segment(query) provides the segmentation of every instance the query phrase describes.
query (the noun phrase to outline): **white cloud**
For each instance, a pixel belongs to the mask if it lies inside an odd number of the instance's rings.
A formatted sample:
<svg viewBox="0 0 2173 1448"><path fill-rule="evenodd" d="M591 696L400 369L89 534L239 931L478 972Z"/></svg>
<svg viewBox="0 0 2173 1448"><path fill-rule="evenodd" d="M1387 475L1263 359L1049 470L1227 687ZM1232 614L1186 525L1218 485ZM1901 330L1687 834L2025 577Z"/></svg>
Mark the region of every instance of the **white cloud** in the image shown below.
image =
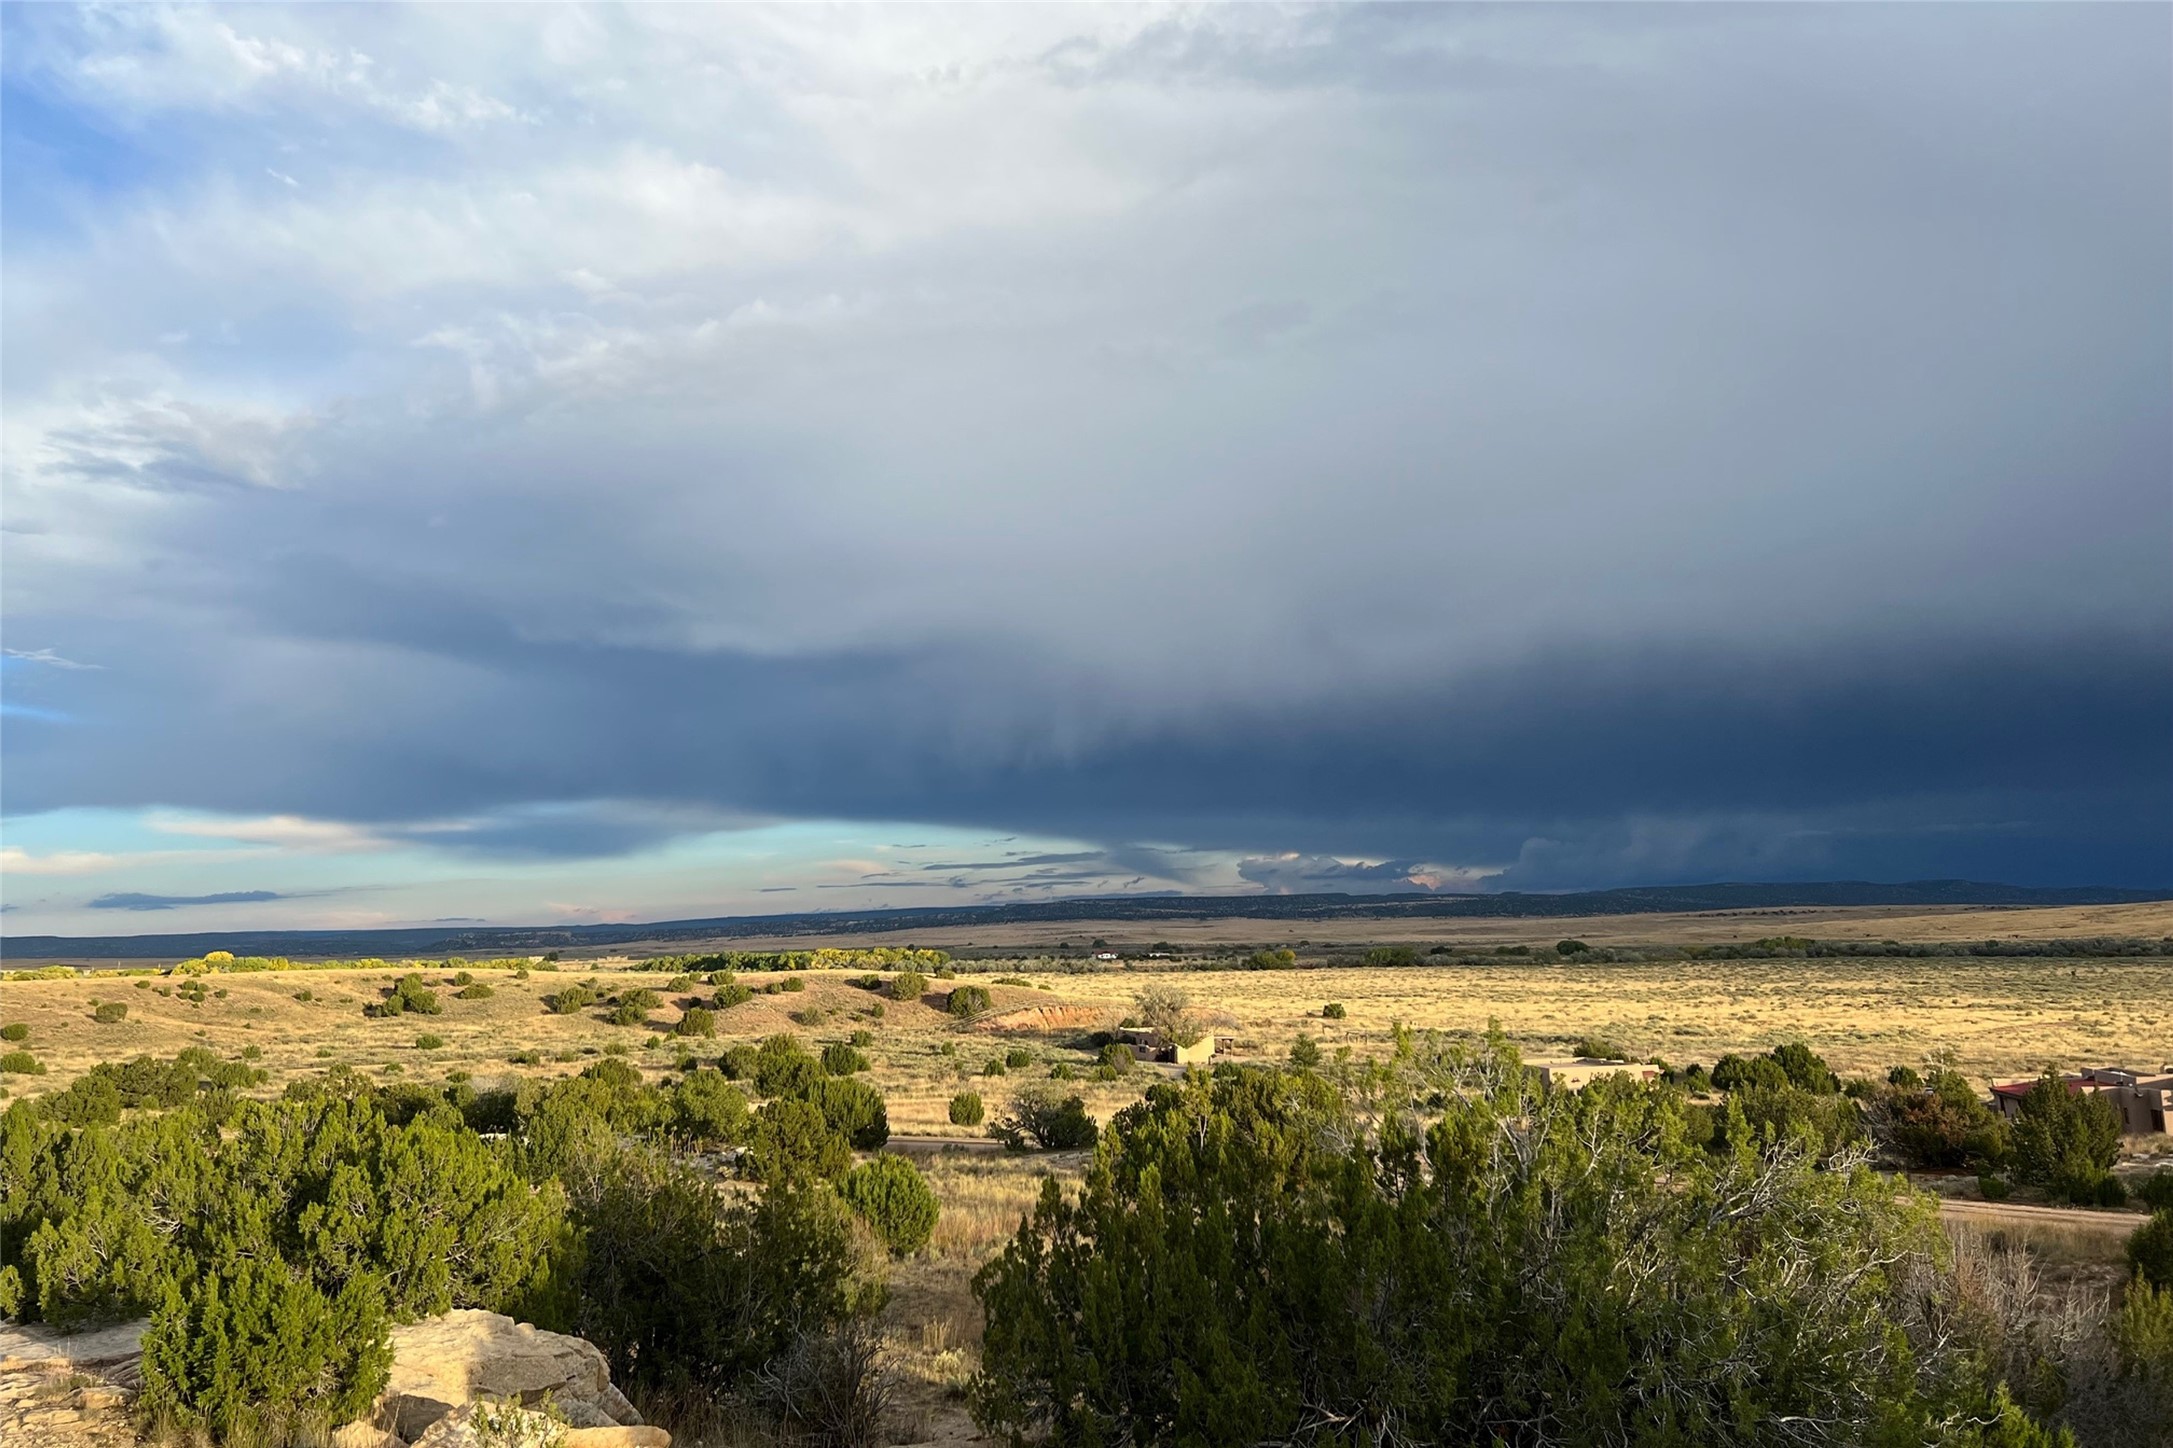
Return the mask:
<svg viewBox="0 0 2173 1448"><path fill-rule="evenodd" d="M35 875L69 875L91 873L109 868L121 862L123 857L108 853L87 851L56 851L40 855L16 846L0 846L0 874Z"/></svg>
<svg viewBox="0 0 2173 1448"><path fill-rule="evenodd" d="M6 656L33 663L74 671L101 669L101 665L76 661L57 654L50 647L31 650L8 648L0 651Z"/></svg>
<svg viewBox="0 0 2173 1448"><path fill-rule="evenodd" d="M275 847L281 850L314 853L338 853L361 852L390 848L393 842L368 828L336 821L312 819L294 815L276 815L253 818L219 818L152 813L144 820L148 827L163 833Z"/></svg>

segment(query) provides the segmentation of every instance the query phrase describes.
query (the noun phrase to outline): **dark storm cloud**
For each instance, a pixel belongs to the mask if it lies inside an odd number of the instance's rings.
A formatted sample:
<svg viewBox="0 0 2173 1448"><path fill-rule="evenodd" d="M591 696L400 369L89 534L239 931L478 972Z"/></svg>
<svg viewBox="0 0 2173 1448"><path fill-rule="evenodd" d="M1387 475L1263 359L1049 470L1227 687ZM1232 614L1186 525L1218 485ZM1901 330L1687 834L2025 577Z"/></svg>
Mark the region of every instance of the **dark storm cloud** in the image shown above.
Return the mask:
<svg viewBox="0 0 2173 1448"><path fill-rule="evenodd" d="M1056 758L1034 747L1040 728L987 747L959 745L944 705L965 667L956 660L775 661L531 648L491 659L500 688L486 704L416 718L364 713L339 737L181 711L167 721L172 758L97 758L56 730L48 750L24 727L10 738L30 785L77 802L122 803L156 787L169 804L250 812L277 807L395 825L416 815L495 814L496 826L435 836L446 847L518 838L536 788L567 798L673 802L646 819L647 839L700 828L727 810L786 817L865 816L1006 827L1113 840L1177 838L1200 848L1354 854L1512 866L1508 882L1538 886L1687 874L1982 874L2143 885L2173 876L2173 763L2164 728L2173 711L2173 653L2163 640L2067 637L1988 644L1951 641L1792 654L1654 648L1635 654L1559 654L1432 688L1304 706L1261 705L1109 736ZM616 804L618 822L590 836L599 854L617 848L641 809ZM670 706L630 713L609 700L669 697ZM992 696L1003 670L991 665L980 693ZM945 863L1015 869L1030 860Z"/></svg>
<svg viewBox="0 0 2173 1448"><path fill-rule="evenodd" d="M2047 883L2173 884L2173 86L2162 64L2173 16L2151 7L1234 8L1203 13L1003 11L943 85L815 28L753 40L729 11L654 36L632 18L597 45L578 125L526 94L508 30L387 57L381 94L251 93L251 104L351 137L319 184L118 201L97 246L12 250L7 406L26 420L8 490L11 629L99 669L10 671L7 810L157 806L360 821L382 839L491 858L582 860L766 819L850 819L975 826L1087 841L1094 851L962 855L851 888L1028 890L1211 879L1194 852L1225 852L1262 888L1555 887L1689 878L1968 875ZM76 38L42 18L19 48L41 86L145 75L140 90L79 103L164 113L217 75L57 63ZM415 67L457 66L474 128L405 143ZM350 17L246 11L307 53ZM862 96L856 122L808 96Z"/></svg>

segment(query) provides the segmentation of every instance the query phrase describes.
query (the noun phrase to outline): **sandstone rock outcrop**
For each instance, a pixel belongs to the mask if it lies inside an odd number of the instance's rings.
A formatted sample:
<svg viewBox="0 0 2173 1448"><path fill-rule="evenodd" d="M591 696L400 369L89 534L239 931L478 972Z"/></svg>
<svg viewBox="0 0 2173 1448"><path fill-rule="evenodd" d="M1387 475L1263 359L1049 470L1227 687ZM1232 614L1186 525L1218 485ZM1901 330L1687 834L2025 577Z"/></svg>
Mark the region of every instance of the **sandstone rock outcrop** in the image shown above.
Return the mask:
<svg viewBox="0 0 2173 1448"><path fill-rule="evenodd" d="M662 1429L644 1425L616 1425L605 1427L566 1427L545 1412L514 1407L499 1407L485 1410L473 1402L453 1410L432 1423L415 1442L412 1448L670 1448L671 1436Z"/></svg>
<svg viewBox="0 0 2173 1448"><path fill-rule="evenodd" d="M368 1422L406 1444L452 1439L443 1448L468 1448L476 1442L472 1406L481 1401L537 1407L550 1404L571 1430L603 1433L593 1442L568 1436L571 1448L667 1448L669 1435L651 1427L632 1437L615 1436L623 1430L642 1427L639 1413L610 1381L608 1364L599 1350L581 1338L542 1330L499 1314L476 1310L458 1310L394 1329L391 1341L394 1358L389 1380ZM338 1448L395 1448L394 1444L359 1440ZM431 1430L458 1412L462 1415L431 1441Z"/></svg>

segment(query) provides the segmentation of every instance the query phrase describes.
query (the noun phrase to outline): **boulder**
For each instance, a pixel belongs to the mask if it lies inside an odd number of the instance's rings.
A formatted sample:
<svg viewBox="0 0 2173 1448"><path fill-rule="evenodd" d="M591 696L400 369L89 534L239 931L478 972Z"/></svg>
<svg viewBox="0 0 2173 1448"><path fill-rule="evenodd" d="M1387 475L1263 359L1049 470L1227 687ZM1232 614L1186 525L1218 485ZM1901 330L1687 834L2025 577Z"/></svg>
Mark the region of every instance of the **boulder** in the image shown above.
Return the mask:
<svg viewBox="0 0 2173 1448"><path fill-rule="evenodd" d="M608 1364L599 1350L582 1338L546 1331L499 1314L476 1310L457 1310L393 1330L391 1374L370 1420L408 1443L419 1445L428 1430L455 1410L485 1399L528 1405L552 1403L572 1428L595 1429L640 1425L640 1418L626 1398L610 1385Z"/></svg>
<svg viewBox="0 0 2173 1448"><path fill-rule="evenodd" d="M38 1323L19 1326L0 1325L0 1371L10 1372L40 1369L62 1371L125 1368L141 1361L141 1341L148 1321L136 1320L88 1331L68 1334Z"/></svg>
<svg viewBox="0 0 2173 1448"><path fill-rule="evenodd" d="M397 1435L366 1421L359 1421L339 1427L330 1436L330 1448L409 1448Z"/></svg>
<svg viewBox="0 0 2173 1448"><path fill-rule="evenodd" d="M664 1429L640 1425L624 1426L570 1427L543 1412L510 1407L491 1414L487 1430L478 1420L478 1406L470 1402L438 1418L416 1441L413 1448L670 1448L671 1437Z"/></svg>

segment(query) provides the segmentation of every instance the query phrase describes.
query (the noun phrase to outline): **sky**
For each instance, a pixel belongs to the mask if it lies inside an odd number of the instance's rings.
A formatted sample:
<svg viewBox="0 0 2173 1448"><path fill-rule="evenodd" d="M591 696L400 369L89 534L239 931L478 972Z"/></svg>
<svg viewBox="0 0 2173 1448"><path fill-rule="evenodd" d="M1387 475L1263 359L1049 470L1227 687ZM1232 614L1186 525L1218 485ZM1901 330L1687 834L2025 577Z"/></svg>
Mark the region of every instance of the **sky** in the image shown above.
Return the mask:
<svg viewBox="0 0 2173 1448"><path fill-rule="evenodd" d="M2162 5L579 9L15 5L0 10L0 909L12 934L619 920L1138 892L1545 890L1720 880L1975 878L2025 884L2173 885L2173 13Z"/></svg>

